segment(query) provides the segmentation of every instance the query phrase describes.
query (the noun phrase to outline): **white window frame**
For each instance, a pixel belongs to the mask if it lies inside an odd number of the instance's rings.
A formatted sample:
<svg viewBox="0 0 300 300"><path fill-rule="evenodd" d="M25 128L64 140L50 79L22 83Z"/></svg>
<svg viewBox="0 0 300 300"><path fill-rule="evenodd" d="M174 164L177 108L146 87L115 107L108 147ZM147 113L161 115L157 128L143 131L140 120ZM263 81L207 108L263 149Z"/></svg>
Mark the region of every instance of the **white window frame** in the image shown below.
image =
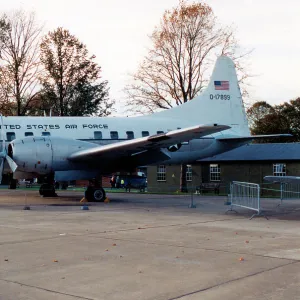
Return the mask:
<svg viewBox="0 0 300 300"><path fill-rule="evenodd" d="M160 182L165 182L166 180L166 165L158 165L157 168L157 181Z"/></svg>
<svg viewBox="0 0 300 300"><path fill-rule="evenodd" d="M221 179L221 169L219 164L210 164L210 181L220 181Z"/></svg>
<svg viewBox="0 0 300 300"><path fill-rule="evenodd" d="M186 168L186 180L187 182L191 182L192 180L192 165L187 165Z"/></svg>
<svg viewBox="0 0 300 300"><path fill-rule="evenodd" d="M284 163L274 163L273 166L273 176L286 176L286 164Z"/></svg>

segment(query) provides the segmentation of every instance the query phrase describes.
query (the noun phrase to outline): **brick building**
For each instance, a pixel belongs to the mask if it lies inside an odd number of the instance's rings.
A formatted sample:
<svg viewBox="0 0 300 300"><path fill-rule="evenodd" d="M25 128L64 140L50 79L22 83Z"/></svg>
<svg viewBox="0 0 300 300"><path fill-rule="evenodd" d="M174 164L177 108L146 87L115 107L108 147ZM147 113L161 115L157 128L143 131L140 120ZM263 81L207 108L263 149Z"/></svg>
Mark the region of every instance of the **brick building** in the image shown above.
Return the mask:
<svg viewBox="0 0 300 300"><path fill-rule="evenodd" d="M229 190L229 185L231 181L240 181L258 183L264 185L268 184L262 178L267 175L282 176L300 176L300 143L273 143L271 144L250 144L212 157L199 160L192 163L187 169L187 186L190 191L195 189L201 182L220 182L220 193L227 194ZM173 192L179 190L180 182L180 166L176 165L162 165L158 166L152 166L148 167L148 192ZM269 184L269 188L274 187Z"/></svg>

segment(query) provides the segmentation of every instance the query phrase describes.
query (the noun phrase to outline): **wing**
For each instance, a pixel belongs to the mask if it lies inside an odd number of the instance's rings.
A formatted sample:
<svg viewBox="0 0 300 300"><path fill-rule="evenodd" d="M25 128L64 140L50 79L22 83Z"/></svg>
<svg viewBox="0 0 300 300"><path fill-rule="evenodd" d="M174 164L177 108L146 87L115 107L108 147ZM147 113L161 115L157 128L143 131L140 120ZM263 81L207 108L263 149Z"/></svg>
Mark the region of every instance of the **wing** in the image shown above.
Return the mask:
<svg viewBox="0 0 300 300"><path fill-rule="evenodd" d="M94 147L89 149L79 151L72 154L68 157L69 160L74 161L83 161L96 158L111 158L123 156L133 156L142 152L145 152L149 150L154 150L162 148L166 148L175 144L188 141L195 138L199 138L203 136L218 132L229 129L230 127L226 125L219 125L216 124L212 125L204 125L196 126L170 131L169 132L155 135L124 141L103 146Z"/></svg>
<svg viewBox="0 0 300 300"><path fill-rule="evenodd" d="M292 137L292 135L290 134L272 134L268 135L262 135L244 136L239 136L225 137L227 136L217 138L218 141L222 141L226 142L229 141L244 142L258 139L275 138L288 137Z"/></svg>

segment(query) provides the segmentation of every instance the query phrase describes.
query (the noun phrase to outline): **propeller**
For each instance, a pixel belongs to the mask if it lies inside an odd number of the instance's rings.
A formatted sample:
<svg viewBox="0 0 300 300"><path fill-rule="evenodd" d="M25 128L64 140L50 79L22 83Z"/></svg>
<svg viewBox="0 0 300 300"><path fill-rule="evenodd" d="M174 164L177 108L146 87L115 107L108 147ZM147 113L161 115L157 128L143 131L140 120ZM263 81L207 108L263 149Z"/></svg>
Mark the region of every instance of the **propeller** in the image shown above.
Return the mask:
<svg viewBox="0 0 300 300"><path fill-rule="evenodd" d="M0 166L0 184L2 181L2 177L4 166L4 161L6 160L12 172L15 172L18 166L17 165L13 160L12 158L8 156L6 148L5 139L5 134L4 127L3 116L4 115L0 114L1 122L1 130L2 146L2 150L0 153L0 157L1 161Z"/></svg>

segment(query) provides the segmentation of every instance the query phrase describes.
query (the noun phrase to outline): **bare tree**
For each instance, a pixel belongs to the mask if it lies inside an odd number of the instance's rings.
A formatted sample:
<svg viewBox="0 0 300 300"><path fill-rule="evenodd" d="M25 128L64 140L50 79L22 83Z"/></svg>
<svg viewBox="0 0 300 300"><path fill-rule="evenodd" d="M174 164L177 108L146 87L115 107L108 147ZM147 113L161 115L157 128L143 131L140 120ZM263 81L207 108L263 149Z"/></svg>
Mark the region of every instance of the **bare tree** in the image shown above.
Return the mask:
<svg viewBox="0 0 300 300"><path fill-rule="evenodd" d="M2 15L0 18L0 54L4 46L4 42L6 41L8 37L8 33L10 28L10 25L7 19L7 17L6 15Z"/></svg>
<svg viewBox="0 0 300 300"><path fill-rule="evenodd" d="M153 45L148 54L140 65L136 73L132 75L133 83L126 86L125 91L128 97L128 103L129 109L139 113L146 113L153 112L158 109L167 109L186 102L192 99L201 92L208 82L208 76L211 70L212 65L218 55L228 55L234 60L239 72L240 82L245 82L248 76L243 61L249 52L245 53L241 53L232 28L219 25L215 16L212 10L208 5L199 3L186 4L186 1L180 1L179 5L171 10L166 10L159 25L154 31L150 37Z"/></svg>
<svg viewBox="0 0 300 300"><path fill-rule="evenodd" d="M30 108L35 96L38 94L39 90L38 86L41 69L39 58L39 44L42 27L37 24L34 12L27 14L23 11L19 10L11 13L7 18L9 25L9 29L7 34L7 38L3 40L3 48L0 55L0 94L3 96L2 101L9 103L15 107L15 115L25 115Z"/></svg>
<svg viewBox="0 0 300 300"><path fill-rule="evenodd" d="M179 5L171 10L165 11L163 18L150 37L152 43L152 47L135 74L131 75L133 83L125 87L125 91L128 97L128 106L130 111L134 111L140 113L148 113L160 109L168 109L176 105L180 105L192 99L201 92L208 82L208 76L211 70L213 63L218 55L225 55L229 56L234 60L240 76L240 82L244 82L248 77L242 60L246 57L248 53L240 54L238 44L234 36L233 28L219 25L217 20L211 8L207 4L197 3L188 4L185 0L179 2ZM181 191L186 191L186 166L182 164L180 185Z"/></svg>

